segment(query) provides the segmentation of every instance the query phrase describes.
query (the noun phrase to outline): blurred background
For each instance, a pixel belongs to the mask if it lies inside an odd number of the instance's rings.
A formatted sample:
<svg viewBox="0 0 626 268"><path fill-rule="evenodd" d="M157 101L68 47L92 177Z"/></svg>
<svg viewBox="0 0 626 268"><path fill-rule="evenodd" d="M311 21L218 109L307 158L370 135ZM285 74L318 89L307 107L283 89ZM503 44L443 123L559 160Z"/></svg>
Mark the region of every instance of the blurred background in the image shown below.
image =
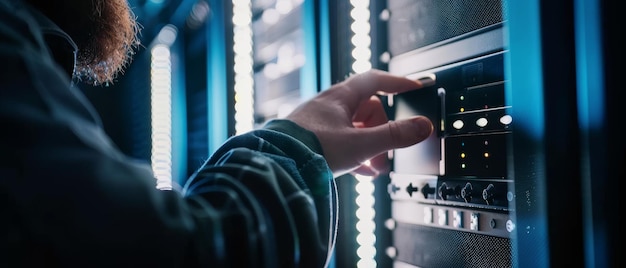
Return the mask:
<svg viewBox="0 0 626 268"><path fill-rule="evenodd" d="M284 116L302 102L352 74L375 68L414 78L433 77L437 84L416 94L383 98L390 119L416 115L429 116L437 126L434 135L421 145L389 153L394 171L376 178L347 175L337 179L340 194L340 229L331 267L561 267L575 262L584 267L616 267L615 252L618 208L616 180L624 178L624 148L617 129L620 116L617 112L618 64L623 55L619 39L616 6L612 1L517 1L354 0L128 0L141 26L141 47L124 73L108 86L80 85L102 116L105 130L124 153L151 163L161 189L180 186L229 137L254 129L268 120Z"/></svg>

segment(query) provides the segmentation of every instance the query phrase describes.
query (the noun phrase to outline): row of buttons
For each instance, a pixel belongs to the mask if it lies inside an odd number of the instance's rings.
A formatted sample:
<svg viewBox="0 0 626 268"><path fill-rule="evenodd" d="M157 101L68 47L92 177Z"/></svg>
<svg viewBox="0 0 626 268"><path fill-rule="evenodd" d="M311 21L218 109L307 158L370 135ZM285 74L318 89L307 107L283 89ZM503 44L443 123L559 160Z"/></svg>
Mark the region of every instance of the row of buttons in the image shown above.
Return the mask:
<svg viewBox="0 0 626 268"><path fill-rule="evenodd" d="M452 223L452 227L459 228L464 228L463 211L453 210L452 215L453 220ZM448 210L444 208L437 209L438 213L438 225L445 226L449 225ZM424 214L423 212L424 219L424 223L430 224L434 222L434 209L429 207L424 207ZM470 214L470 223L469 230L479 231L479 226L478 221L479 213L475 212Z"/></svg>
<svg viewBox="0 0 626 268"><path fill-rule="evenodd" d="M477 119L475 123L478 127L486 127L489 123L487 119L483 117ZM501 124L505 125L509 125L512 121L512 117L509 115L504 115L499 120ZM463 128L465 124L463 120L455 120L452 125L455 129L459 130Z"/></svg>
<svg viewBox="0 0 626 268"><path fill-rule="evenodd" d="M460 210L452 210L452 225L449 224L449 218L448 209L444 208L437 208L437 224L441 226L450 226L461 229L465 228L464 216L464 212ZM480 213L476 212L471 212L469 218L469 230L475 231L479 231L479 217ZM433 224L435 219L434 214L434 209L430 207L424 207L423 215L423 219L424 223L429 224ZM515 227L514 223L510 219L506 221L506 230L511 233ZM491 219L489 222L490 227L493 229L497 227L495 219Z"/></svg>

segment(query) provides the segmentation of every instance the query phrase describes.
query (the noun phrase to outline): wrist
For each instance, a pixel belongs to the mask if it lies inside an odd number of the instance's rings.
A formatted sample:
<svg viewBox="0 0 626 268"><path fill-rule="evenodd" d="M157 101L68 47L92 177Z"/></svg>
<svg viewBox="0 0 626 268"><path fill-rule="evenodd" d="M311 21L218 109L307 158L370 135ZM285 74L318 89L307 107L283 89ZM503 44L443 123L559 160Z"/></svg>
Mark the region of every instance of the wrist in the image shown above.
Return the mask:
<svg viewBox="0 0 626 268"><path fill-rule="evenodd" d="M294 122L290 120L284 119L274 119L267 122L262 128L280 132L288 135L298 140L306 145L310 149L316 153L323 155L323 152L321 144L315 133L312 132L302 127Z"/></svg>

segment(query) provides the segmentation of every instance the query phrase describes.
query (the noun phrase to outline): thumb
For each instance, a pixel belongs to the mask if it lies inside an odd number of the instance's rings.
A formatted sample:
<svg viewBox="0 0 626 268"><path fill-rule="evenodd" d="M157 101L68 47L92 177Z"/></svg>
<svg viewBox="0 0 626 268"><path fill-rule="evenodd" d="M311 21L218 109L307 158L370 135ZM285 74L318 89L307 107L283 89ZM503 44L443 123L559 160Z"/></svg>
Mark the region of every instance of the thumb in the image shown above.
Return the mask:
<svg viewBox="0 0 626 268"><path fill-rule="evenodd" d="M434 128L432 122L427 117L421 116L417 116L410 118L401 120L391 121L376 127L370 128L370 139L378 141L373 144L378 144L377 149L378 153L394 149L406 147L416 144L428 138L432 133Z"/></svg>
<svg viewBox="0 0 626 268"><path fill-rule="evenodd" d="M321 136L322 138L326 138L326 141L322 140L322 144L326 143L325 151L329 165L335 174L340 174L348 170L358 169L366 160L370 160L390 150L410 146L420 142L428 138L433 133L433 126L431 122L427 117L421 116L417 116L411 118L389 122L372 127L350 128L350 134ZM383 164L378 160L374 160L371 173L382 169Z"/></svg>

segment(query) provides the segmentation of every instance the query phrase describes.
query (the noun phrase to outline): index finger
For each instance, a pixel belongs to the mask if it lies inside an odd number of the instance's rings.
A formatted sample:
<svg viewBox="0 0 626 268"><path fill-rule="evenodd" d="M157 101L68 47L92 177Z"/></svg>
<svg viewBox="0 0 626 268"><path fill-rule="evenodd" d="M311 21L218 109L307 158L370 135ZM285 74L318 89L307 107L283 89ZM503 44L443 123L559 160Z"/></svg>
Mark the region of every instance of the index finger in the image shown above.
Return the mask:
<svg viewBox="0 0 626 268"><path fill-rule="evenodd" d="M397 76L381 70L373 69L363 73L351 76L345 81L345 85L355 92L354 93L359 95L359 99L368 99L375 94L395 94L411 90L422 87L422 83L418 80L412 80L405 77Z"/></svg>

